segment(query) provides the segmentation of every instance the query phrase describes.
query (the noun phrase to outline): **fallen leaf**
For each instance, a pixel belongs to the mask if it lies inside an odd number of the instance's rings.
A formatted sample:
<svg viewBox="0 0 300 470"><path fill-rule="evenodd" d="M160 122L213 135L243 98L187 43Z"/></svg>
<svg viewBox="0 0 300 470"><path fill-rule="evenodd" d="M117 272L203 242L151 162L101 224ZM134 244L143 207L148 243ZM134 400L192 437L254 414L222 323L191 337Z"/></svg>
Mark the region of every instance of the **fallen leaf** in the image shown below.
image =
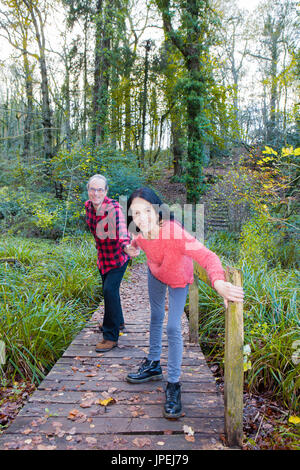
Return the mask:
<svg viewBox="0 0 300 470"><path fill-rule="evenodd" d="M88 373L90 374L85 374L86 377L93 377L97 376L97 373Z"/></svg>
<svg viewBox="0 0 300 470"><path fill-rule="evenodd" d="M87 418L85 414L80 412L79 410L75 409L74 409L69 412L68 419L72 420L73 421L81 422L85 422Z"/></svg>
<svg viewBox="0 0 300 470"><path fill-rule="evenodd" d="M185 440L191 442L195 442L195 437L192 435L185 435Z"/></svg>
<svg viewBox="0 0 300 470"><path fill-rule="evenodd" d="M288 422L296 425L300 424L300 417L296 416L292 415L294 416L290 416Z"/></svg>
<svg viewBox="0 0 300 470"><path fill-rule="evenodd" d="M133 411L132 410L131 415L136 418L137 417L144 415L144 412L140 410L135 410L137 411Z"/></svg>
<svg viewBox="0 0 300 470"><path fill-rule="evenodd" d="M193 436L194 435L194 431L193 428L189 427L191 426L184 425L183 428L184 433L190 436Z"/></svg>
<svg viewBox="0 0 300 470"><path fill-rule="evenodd" d="M32 429L28 428L27 428L23 431L21 431L23 432L21 433L26 435L32 432Z"/></svg>
<svg viewBox="0 0 300 470"><path fill-rule="evenodd" d="M68 419L73 419L78 415L79 411L76 409L74 409L70 411L68 417Z"/></svg>
<svg viewBox="0 0 300 470"><path fill-rule="evenodd" d="M80 406L82 408L87 408L91 407L94 404L95 400L93 399L89 399L91 400L87 400L81 403Z"/></svg>
<svg viewBox="0 0 300 470"><path fill-rule="evenodd" d="M97 439L92 437L86 437L86 439L85 439L88 444L93 445L97 444Z"/></svg>
<svg viewBox="0 0 300 470"><path fill-rule="evenodd" d="M83 394L82 397L83 400L87 400L92 398L96 398L94 397L96 396L94 392L87 392Z"/></svg>
<svg viewBox="0 0 300 470"><path fill-rule="evenodd" d="M116 403L116 400L114 398L110 397L110 398L102 400L98 400L100 401L98 403L103 406L107 406L107 405Z"/></svg>
<svg viewBox="0 0 300 470"><path fill-rule="evenodd" d="M33 422L32 420L31 424L30 422L31 426L35 427L38 426L38 422L34 420Z"/></svg>
<svg viewBox="0 0 300 470"><path fill-rule="evenodd" d="M147 438L136 438L133 440L133 444L137 447L142 448L142 447L151 445L151 440Z"/></svg>
<svg viewBox="0 0 300 470"><path fill-rule="evenodd" d="M62 423L57 421L53 421L52 424L54 427L61 427L62 425Z"/></svg>

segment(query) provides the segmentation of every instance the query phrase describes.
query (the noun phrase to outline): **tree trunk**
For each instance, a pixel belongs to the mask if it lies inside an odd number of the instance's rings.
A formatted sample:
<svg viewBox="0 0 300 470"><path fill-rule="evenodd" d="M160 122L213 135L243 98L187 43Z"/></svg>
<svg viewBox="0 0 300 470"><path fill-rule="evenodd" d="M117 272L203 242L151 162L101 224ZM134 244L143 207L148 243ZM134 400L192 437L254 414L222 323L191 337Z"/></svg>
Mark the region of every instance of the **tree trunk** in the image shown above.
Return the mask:
<svg viewBox="0 0 300 470"><path fill-rule="evenodd" d="M130 77L130 73L129 76L125 77L124 97L125 105L125 141L124 145L125 151L130 151L131 149L131 99L130 92L131 88Z"/></svg>
<svg viewBox="0 0 300 470"><path fill-rule="evenodd" d="M26 109L24 123L24 134L23 149L22 156L25 161L28 158L30 149L31 137L31 133L30 135L32 121L33 105L33 88L32 79L33 67L30 67L27 51L27 44L23 44L23 50L24 48L23 57L23 61L25 76L25 81L26 103Z"/></svg>
<svg viewBox="0 0 300 470"><path fill-rule="evenodd" d="M42 123L44 130L44 153L46 161L50 161L53 155L52 138L52 115L50 107L48 77L45 53L45 46L44 27L41 15L41 13L37 7L32 5L33 4L27 0L23 0L30 14L34 26L36 38L39 50L39 55L38 59L40 68L41 78L42 106ZM49 163L46 167L46 174L49 175Z"/></svg>
<svg viewBox="0 0 300 470"><path fill-rule="evenodd" d="M190 83L188 93L186 98L187 104L187 124L188 140L187 159L188 171L186 177L187 199L187 203L197 204L203 188L203 175L202 168L204 164L205 158L204 148L205 136L204 126L203 91L201 83L200 61L195 52L190 51L187 61L187 66L190 76ZM200 118L203 122L201 122L202 128L200 124Z"/></svg>
<svg viewBox="0 0 300 470"><path fill-rule="evenodd" d="M83 65L84 69L83 76L83 109L83 113L82 132L83 142L86 143L87 137L87 99L88 85L87 72L88 74L87 67L87 31L88 19L86 15L84 25L84 52Z"/></svg>
<svg viewBox="0 0 300 470"><path fill-rule="evenodd" d="M267 142L272 143L275 137L276 129L276 107L278 99L277 74L278 52L278 34L272 34L271 57L271 88L270 103L269 118L267 130Z"/></svg>
<svg viewBox="0 0 300 470"><path fill-rule="evenodd" d="M95 145L97 146L103 142L106 134L106 124L108 100L108 93L110 66L109 55L111 40L106 31L108 20L104 0L98 0L96 8L96 35L95 58L94 83L93 110L93 140Z"/></svg>
<svg viewBox="0 0 300 470"><path fill-rule="evenodd" d="M198 201L200 196L203 191L203 175L202 168L205 161L204 147L206 142L206 130L208 126L207 118L205 112L205 103L208 92L208 82L206 78L207 71L203 72L201 58L203 55L207 61L208 52L207 39L209 32L209 16L211 12L208 0L191 0L188 2L184 2L184 7L180 1L179 3L182 9L182 17L184 21L181 28L174 30L171 20L172 16L170 9L170 0L156 0L157 5L162 14L165 33L175 46L182 54L184 58L188 77L185 82L184 99L185 99L187 114L187 132L188 144L187 153L186 176L187 202L195 205Z"/></svg>
<svg viewBox="0 0 300 470"><path fill-rule="evenodd" d="M147 40L145 46L145 51L144 74L143 92L142 97L142 120L141 141L140 164L142 168L144 168L145 150L145 135L146 121L147 99L148 72L149 66L149 59L148 59L150 48L151 50L151 40Z"/></svg>
<svg viewBox="0 0 300 470"><path fill-rule="evenodd" d="M183 155L184 155L183 138L184 138L182 129L180 123L179 125L171 115L171 124L172 146L173 159L174 171L174 176L181 176L183 171L182 165Z"/></svg>

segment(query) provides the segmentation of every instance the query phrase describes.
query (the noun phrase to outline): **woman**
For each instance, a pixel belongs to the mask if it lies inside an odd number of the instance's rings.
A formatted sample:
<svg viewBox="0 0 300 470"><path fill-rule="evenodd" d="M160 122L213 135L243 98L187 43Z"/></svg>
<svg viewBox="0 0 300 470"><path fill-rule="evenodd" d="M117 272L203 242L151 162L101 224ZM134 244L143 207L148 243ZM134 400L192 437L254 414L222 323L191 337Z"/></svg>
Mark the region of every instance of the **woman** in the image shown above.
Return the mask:
<svg viewBox="0 0 300 470"><path fill-rule="evenodd" d="M213 287L223 298L226 306L228 301L243 301L243 289L225 281L224 272L218 256L189 234L170 214L167 209L155 192L148 188L140 188L131 195L128 202L128 222L129 232L136 231L137 235L129 246L125 250L131 257L138 256L140 247L147 255L148 273L148 287L151 310L150 333L150 345L148 357L144 360L136 373L129 373L126 378L131 384L162 379L162 370L160 364L160 358L162 347L162 334L165 309L165 296L167 288L169 293L169 308L167 328L168 344L168 381L166 389L166 401L164 407L164 416L168 418L178 418L181 414L181 388L180 379L183 345L181 330L181 316L184 310L189 286L193 281L193 260L197 261L207 272Z"/></svg>

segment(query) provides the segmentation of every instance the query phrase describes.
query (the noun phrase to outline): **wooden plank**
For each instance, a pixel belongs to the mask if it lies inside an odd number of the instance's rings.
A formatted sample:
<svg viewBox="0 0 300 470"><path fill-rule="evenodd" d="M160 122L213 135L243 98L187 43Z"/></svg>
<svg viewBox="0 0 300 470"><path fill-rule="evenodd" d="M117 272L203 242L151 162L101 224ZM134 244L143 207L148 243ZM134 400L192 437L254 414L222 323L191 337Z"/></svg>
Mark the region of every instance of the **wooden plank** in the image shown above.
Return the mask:
<svg viewBox="0 0 300 470"><path fill-rule="evenodd" d="M108 365L105 374L93 369L94 368L86 368L85 371L74 371L70 368L65 368L60 371L55 370L48 374L46 378L42 383L39 388L44 387L47 382L51 384L54 380L60 383L64 381L70 381L79 382L84 381L93 383L96 382L108 380L107 373ZM206 371L203 365L203 369L199 368L196 370L187 369L191 372L182 372L181 377L182 382L191 384L192 383L198 384L199 388L202 382L208 382L215 383L215 379ZM128 371L133 369L128 368L120 375L114 375L110 374L109 379L109 382L113 382L115 387L117 382L119 382L121 378L126 376ZM199 375L201 372L201 380L200 382ZM112 368L111 371L114 372L115 368ZM164 368L162 373L165 373Z"/></svg>
<svg viewBox="0 0 300 470"><path fill-rule="evenodd" d="M83 408L77 405L77 409L82 411L90 417L104 415L108 417L143 417L150 416L153 418L161 418L163 409L162 404L123 404L117 403L106 408L94 403L87 407L85 406L93 401L89 398L82 402ZM193 417L217 417L222 418L224 411L222 399L216 400L214 393L199 397L198 405L193 405L189 403L184 403L184 408L183 412L186 416ZM70 412L74 409L74 403L68 403L59 404L55 403L48 403L46 407L43 402L32 402L26 404L19 413L19 416L36 417L45 417L49 416L56 417L68 417Z"/></svg>
<svg viewBox="0 0 300 470"><path fill-rule="evenodd" d="M194 262L194 271L199 279L206 283L207 285L211 286L211 284L209 278L205 269L201 266L198 263Z"/></svg>
<svg viewBox="0 0 300 470"><path fill-rule="evenodd" d="M167 430L167 434L157 435L150 434L134 435L123 434L121 435L116 433L107 435L93 433L82 435L76 433L72 434L65 433L60 437L56 435L48 436L44 434L31 433L30 435L19 435L6 433L7 439L0 438L0 448L4 449L35 450L114 450L125 451L129 450L140 451L156 451L159 453L170 450L181 451L184 455L184 451L201 450L225 450L222 444L217 436L213 436L205 433L196 433L194 436L194 441L187 441L183 435L174 434L170 434L171 430ZM154 463L157 467L156 455L151 452L147 457L147 462ZM104 453L101 458L104 459L106 454Z"/></svg>
<svg viewBox="0 0 300 470"><path fill-rule="evenodd" d="M74 391L54 391L38 390L29 398L29 402L60 403L69 403L80 404L84 399L84 392ZM133 388L132 391L123 391L118 394L118 402L125 404L139 403L144 404L149 403L147 404L165 403L164 393L153 390L153 391L146 393L140 393ZM182 403L189 403L198 406L201 401L201 395L211 395L213 387L205 388L202 385L198 392L194 392L190 393L185 391L182 392Z"/></svg>
<svg viewBox="0 0 300 470"><path fill-rule="evenodd" d="M73 366L88 365L92 366L100 362L105 365L113 363L116 364L115 360L114 355L109 352L94 358L96 357L86 357L81 355L75 356L63 356L57 361L55 368L57 365L62 366ZM187 354L184 353L182 367L186 366L191 367L197 365L201 366L208 370L207 364L201 354L198 359L195 357L191 357ZM139 365L141 361L146 355L145 351L140 351L140 354L130 358L132 362L130 364L131 367L135 368ZM124 365L124 357L129 357L127 354L118 358L117 364ZM167 356L163 355L161 358L161 365L166 365L167 361ZM127 366L129 363L127 359Z"/></svg>
<svg viewBox="0 0 300 470"><path fill-rule="evenodd" d="M65 373L68 375L73 374L78 371L83 372L94 369L99 365L108 369L119 367L125 367L132 369L137 367L140 363L138 360L133 362L131 357L123 356L116 365L114 358L108 357L102 357L98 360L82 359L82 360L71 358L60 360L56 363L55 368L51 369L46 378L50 377L54 374L61 373ZM188 373L201 374L205 374L212 375L205 361L201 359L198 361L192 361L190 364L190 360L188 357L182 365L182 374ZM167 359L165 358L161 362L162 367L166 367L167 363Z"/></svg>
<svg viewBox="0 0 300 470"><path fill-rule="evenodd" d="M100 353L96 352L93 345L73 345L72 343L64 353L62 357L75 357L75 356L91 358L98 358L103 357L103 354L108 357L121 358L124 356L128 357L137 358L145 357L148 353L149 347L145 344L144 346L129 344L123 344L119 342L117 347L105 353ZM167 343L162 343L162 356L167 355L168 349ZM184 354L188 357L192 357L193 352L188 352ZM197 355L197 351L193 353Z"/></svg>
<svg viewBox="0 0 300 470"><path fill-rule="evenodd" d="M158 382L150 382L142 384L132 384L125 381L119 381L119 377L115 377L115 380L108 380L108 377L101 377L96 378L94 377L90 379L84 377L80 380L65 380L57 382L52 380L44 380L38 389L41 390L51 391L58 390L70 391L74 390L83 391L106 391L117 388L118 392L123 391L135 391L144 392L150 390L164 390L165 386L165 382L161 383L162 384L157 386ZM199 389L206 392L210 391L215 392L215 381L206 376L206 380L201 381L201 383L195 381L187 382L183 382L186 384L186 390L190 392L199 392ZM182 392L184 388L182 385Z"/></svg>
<svg viewBox="0 0 300 470"><path fill-rule="evenodd" d="M62 417L57 418L56 416L42 419L40 421L34 420L31 417L21 416L13 422L9 429L9 434L22 434L28 430L27 436L30 434L29 430L34 432L38 422L38 426L39 433L50 435L55 435L57 427L69 434L71 429L75 428L78 434L88 434L92 432L99 434L111 434L117 432L119 434L132 434L147 433L164 434L166 430L183 433L183 425L191 426L195 432L199 433L204 432L213 435L223 431L223 417L219 418L215 417L183 417L178 420L165 419L152 417L148 416L147 418L120 417L104 416L97 416L90 418L81 409L82 416L77 421ZM62 426L56 426L58 422Z"/></svg>

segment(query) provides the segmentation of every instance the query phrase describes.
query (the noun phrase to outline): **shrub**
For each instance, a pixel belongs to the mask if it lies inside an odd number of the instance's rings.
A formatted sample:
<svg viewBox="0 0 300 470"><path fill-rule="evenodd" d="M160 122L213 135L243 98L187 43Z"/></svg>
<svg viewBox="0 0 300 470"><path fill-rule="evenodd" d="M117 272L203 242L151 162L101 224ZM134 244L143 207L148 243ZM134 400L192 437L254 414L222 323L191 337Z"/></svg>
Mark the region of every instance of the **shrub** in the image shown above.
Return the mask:
<svg viewBox="0 0 300 470"><path fill-rule="evenodd" d="M90 315L97 305L101 294L99 273L96 267L96 253L93 241L89 236L81 240L74 240L66 239L58 245L52 242L27 240L15 238L0 240L0 258L12 257L18 260L16 266L0 262L0 307L1 311L0 338L5 341L7 360L4 372L7 377L17 373L24 378L39 382L52 365L60 356L75 336L85 324Z"/></svg>
<svg viewBox="0 0 300 470"><path fill-rule="evenodd" d="M63 185L66 192L72 191L72 197L75 193L80 198L82 203L86 198L86 184L89 178L94 174L102 174L107 177L109 185L109 197L116 198L121 195L128 196L133 190L142 185L143 179L138 164L136 156L131 153L126 153L116 149L108 145L104 145L94 148L88 145L76 145L70 151L62 150L53 160L53 171L54 177Z"/></svg>
<svg viewBox="0 0 300 470"><path fill-rule="evenodd" d="M240 258L241 262L245 261L255 269L261 269L261 267L266 267L272 263L274 259L276 250L276 236L274 232L274 226L269 221L266 215L258 213L243 226L240 238Z"/></svg>

